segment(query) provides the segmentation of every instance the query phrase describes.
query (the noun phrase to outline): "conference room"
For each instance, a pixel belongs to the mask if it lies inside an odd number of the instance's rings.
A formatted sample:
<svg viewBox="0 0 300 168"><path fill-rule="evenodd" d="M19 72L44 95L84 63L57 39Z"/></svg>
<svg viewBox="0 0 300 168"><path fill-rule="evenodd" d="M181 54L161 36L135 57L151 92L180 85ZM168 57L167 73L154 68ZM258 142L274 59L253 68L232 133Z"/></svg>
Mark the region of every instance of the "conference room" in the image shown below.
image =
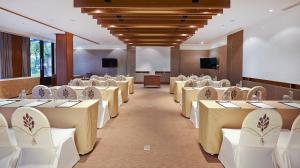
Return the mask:
<svg viewBox="0 0 300 168"><path fill-rule="evenodd" d="M208 168L300 168L300 46L300 0L102 0L0 0L0 168Z"/></svg>

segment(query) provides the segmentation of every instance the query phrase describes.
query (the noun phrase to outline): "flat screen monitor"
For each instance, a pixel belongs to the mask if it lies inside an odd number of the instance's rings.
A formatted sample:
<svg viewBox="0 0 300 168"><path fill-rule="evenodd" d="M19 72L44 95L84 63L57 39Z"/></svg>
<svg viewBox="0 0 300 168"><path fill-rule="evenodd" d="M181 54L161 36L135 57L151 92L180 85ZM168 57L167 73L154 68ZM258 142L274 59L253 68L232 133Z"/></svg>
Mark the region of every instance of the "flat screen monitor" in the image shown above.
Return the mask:
<svg viewBox="0 0 300 168"><path fill-rule="evenodd" d="M118 62L117 59L111 58L103 58L102 61L102 67L107 68L117 67Z"/></svg>
<svg viewBox="0 0 300 168"><path fill-rule="evenodd" d="M217 69L217 58L200 58L200 68L203 69Z"/></svg>

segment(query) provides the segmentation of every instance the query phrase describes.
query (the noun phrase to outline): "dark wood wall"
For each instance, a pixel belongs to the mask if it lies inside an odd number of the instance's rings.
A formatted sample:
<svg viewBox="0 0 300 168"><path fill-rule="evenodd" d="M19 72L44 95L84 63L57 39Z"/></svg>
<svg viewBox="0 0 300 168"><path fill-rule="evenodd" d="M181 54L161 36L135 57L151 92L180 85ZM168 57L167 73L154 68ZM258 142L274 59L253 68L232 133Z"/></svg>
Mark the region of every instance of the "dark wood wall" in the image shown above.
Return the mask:
<svg viewBox="0 0 300 168"><path fill-rule="evenodd" d="M13 73L13 77L22 77L22 45L23 37L14 35L12 35L12 59Z"/></svg>
<svg viewBox="0 0 300 168"><path fill-rule="evenodd" d="M232 83L233 84L237 83L242 80L243 66L243 30L232 34L227 37L227 77Z"/></svg>

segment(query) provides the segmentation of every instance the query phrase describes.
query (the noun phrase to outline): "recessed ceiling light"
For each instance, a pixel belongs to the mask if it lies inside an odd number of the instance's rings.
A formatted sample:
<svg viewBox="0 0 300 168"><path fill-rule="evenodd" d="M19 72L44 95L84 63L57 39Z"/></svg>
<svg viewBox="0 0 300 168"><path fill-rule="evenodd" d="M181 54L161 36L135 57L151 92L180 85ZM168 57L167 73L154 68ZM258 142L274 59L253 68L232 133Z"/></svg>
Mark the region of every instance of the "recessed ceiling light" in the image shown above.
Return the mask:
<svg viewBox="0 0 300 168"><path fill-rule="evenodd" d="M116 25L111 25L108 27L114 28L115 26Z"/></svg>
<svg viewBox="0 0 300 168"><path fill-rule="evenodd" d="M181 36L188 36L188 34L181 34Z"/></svg>
<svg viewBox="0 0 300 168"><path fill-rule="evenodd" d="M272 13L274 10L273 9L269 9L268 12Z"/></svg>
<svg viewBox="0 0 300 168"><path fill-rule="evenodd" d="M218 13L217 16L221 16L221 13Z"/></svg>
<svg viewBox="0 0 300 168"><path fill-rule="evenodd" d="M123 34L118 34L119 36L123 36Z"/></svg>
<svg viewBox="0 0 300 168"><path fill-rule="evenodd" d="M177 39L176 41L181 41L181 39Z"/></svg>
<svg viewBox="0 0 300 168"><path fill-rule="evenodd" d="M125 39L124 41L129 41L129 39Z"/></svg>
<svg viewBox="0 0 300 168"><path fill-rule="evenodd" d="M195 25L191 25L188 27L192 28L196 28L196 26Z"/></svg>
<svg viewBox="0 0 300 168"><path fill-rule="evenodd" d="M202 42L199 44L204 45L204 41L200 41Z"/></svg>
<svg viewBox="0 0 300 168"><path fill-rule="evenodd" d="M209 14L211 12L201 12L204 14Z"/></svg>
<svg viewBox="0 0 300 168"><path fill-rule="evenodd" d="M127 44L132 45L134 43L129 43Z"/></svg>
<svg viewBox="0 0 300 168"><path fill-rule="evenodd" d="M101 13L101 10L95 10L95 13Z"/></svg>

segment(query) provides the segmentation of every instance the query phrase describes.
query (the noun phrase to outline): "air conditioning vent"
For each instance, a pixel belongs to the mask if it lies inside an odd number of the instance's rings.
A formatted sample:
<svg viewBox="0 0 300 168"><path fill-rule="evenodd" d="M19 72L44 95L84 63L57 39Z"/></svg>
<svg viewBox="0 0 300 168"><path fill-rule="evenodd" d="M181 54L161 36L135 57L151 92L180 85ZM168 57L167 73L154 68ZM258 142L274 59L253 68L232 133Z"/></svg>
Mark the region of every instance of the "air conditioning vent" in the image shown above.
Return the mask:
<svg viewBox="0 0 300 168"><path fill-rule="evenodd" d="M294 8L298 6L300 6L300 1L296 3L287 7L282 9L282 11L287 11Z"/></svg>

